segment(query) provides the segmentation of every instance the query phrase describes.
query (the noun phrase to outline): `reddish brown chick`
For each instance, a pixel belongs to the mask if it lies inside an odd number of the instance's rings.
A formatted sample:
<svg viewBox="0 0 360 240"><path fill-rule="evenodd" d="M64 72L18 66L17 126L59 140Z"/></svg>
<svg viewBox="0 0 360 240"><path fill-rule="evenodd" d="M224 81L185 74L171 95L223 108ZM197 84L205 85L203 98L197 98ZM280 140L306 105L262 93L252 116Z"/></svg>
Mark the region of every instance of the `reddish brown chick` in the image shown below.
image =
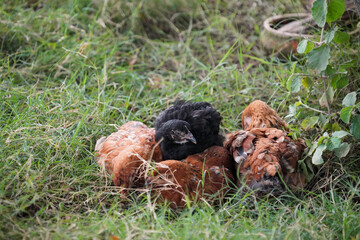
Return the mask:
<svg viewBox="0 0 360 240"><path fill-rule="evenodd" d="M299 139L295 141L291 138L287 136L287 132L279 129L286 128L286 124L281 120L273 109L261 101L255 101L248 106L244 111L243 119L243 126L247 131L242 130L229 133L226 137L225 146L232 154L236 163L236 168L239 174L237 185L240 187L243 180L249 188L256 191L256 195L261 196L270 193L277 196L285 190L284 186L280 178L291 188L303 187L305 180L303 175L297 172L297 164L305 147L303 140ZM277 128L270 128L273 126Z"/></svg>
<svg viewBox="0 0 360 240"><path fill-rule="evenodd" d="M243 112L242 117L242 129L247 130L255 128L270 128L287 129L287 126L285 122L279 117L275 111L264 102L260 100L255 100L246 107Z"/></svg>
<svg viewBox="0 0 360 240"><path fill-rule="evenodd" d="M152 159L157 162L162 161L162 156L160 148L155 141L155 128L149 128L141 122L131 121L121 126L116 132L107 137L103 137L97 141L95 148L98 164L102 166L113 175L113 181L115 185L123 187L122 193L126 196L127 194L127 189L133 187L143 186L145 179L145 175L142 166L146 166L147 161Z"/></svg>
<svg viewBox="0 0 360 240"><path fill-rule="evenodd" d="M158 202L170 201L170 207L175 208L177 207L182 208L186 205L186 199L192 202L196 202L203 198L209 201L220 201L229 192L231 183L234 179L231 171L225 167L233 164L231 157L225 148L217 146L214 146L201 153L189 156L183 161L168 160L156 164L156 168L147 180L147 185L151 187L153 196L157 197Z"/></svg>

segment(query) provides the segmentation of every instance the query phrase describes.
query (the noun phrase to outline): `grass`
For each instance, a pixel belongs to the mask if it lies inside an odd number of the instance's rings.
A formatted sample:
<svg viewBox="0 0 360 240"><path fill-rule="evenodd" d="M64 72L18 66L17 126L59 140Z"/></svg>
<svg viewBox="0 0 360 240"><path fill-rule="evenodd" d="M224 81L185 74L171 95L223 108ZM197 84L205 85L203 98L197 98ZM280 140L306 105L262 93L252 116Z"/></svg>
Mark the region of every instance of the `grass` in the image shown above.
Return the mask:
<svg viewBox="0 0 360 240"><path fill-rule="evenodd" d="M346 159L328 163L326 167L313 169L317 174L312 181L314 186L295 196L290 195L275 199L255 199L250 195L235 194L230 200L219 206L210 206L203 202L181 211L171 211L165 207L156 207L143 195L134 195L131 202L123 202L108 177L103 175L94 160L94 147L97 139L114 131L116 126L131 120L138 120L152 126L158 113L170 105L174 99L181 98L196 101L209 101L222 113L222 133L239 128L241 112L248 103L256 99L265 100L283 116L287 115L289 104L296 103L296 95L291 95L282 84L290 74L291 61L267 56L259 43L261 23L267 16L288 12L302 12L299 2L277 1L226 1L166 1L162 0L144 1L35 1L2 1L0 12L0 137L0 239L9 239L168 239L360 239L360 206L358 142L354 142L352 154ZM356 38L349 47L338 51L359 64L359 58L354 50L358 45ZM354 68L348 89L343 90L339 95L358 88L359 72ZM300 129L300 119L292 124L310 141L322 133Z"/></svg>

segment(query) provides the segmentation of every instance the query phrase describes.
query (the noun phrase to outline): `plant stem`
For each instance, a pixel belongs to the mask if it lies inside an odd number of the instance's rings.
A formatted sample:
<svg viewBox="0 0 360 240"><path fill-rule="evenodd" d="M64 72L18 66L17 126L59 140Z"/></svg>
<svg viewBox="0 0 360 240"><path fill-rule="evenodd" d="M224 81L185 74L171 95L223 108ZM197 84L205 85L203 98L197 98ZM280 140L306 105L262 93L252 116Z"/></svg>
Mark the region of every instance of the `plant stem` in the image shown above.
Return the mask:
<svg viewBox="0 0 360 240"><path fill-rule="evenodd" d="M331 111L330 106L328 99L327 92L327 86L326 81L327 80L323 79L324 91L325 99L328 111L328 115L331 115Z"/></svg>
<svg viewBox="0 0 360 240"><path fill-rule="evenodd" d="M323 40L324 28L323 26L321 30L320 42L321 44Z"/></svg>
<svg viewBox="0 0 360 240"><path fill-rule="evenodd" d="M310 74L296 73L292 73L291 76L305 76L309 77L320 78L325 79L330 78L338 74L344 74L344 72L336 72L332 74L327 76L325 75L320 75L322 76Z"/></svg>
<svg viewBox="0 0 360 240"><path fill-rule="evenodd" d="M317 112L321 113L325 115L329 115L329 114L325 112L311 107L301 102L299 103L306 108L311 110Z"/></svg>
<svg viewBox="0 0 360 240"><path fill-rule="evenodd" d="M319 76L317 75L308 74L298 73L294 73L290 76L304 76L318 78ZM322 78L327 78L327 76L321 76L319 77Z"/></svg>

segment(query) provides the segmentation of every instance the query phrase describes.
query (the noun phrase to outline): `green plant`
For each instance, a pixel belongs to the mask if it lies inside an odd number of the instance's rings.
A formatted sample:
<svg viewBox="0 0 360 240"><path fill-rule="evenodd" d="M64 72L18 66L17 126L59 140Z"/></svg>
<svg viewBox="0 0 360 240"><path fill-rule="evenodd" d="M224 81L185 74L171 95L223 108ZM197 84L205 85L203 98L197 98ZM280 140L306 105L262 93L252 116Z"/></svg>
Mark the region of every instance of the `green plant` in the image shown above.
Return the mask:
<svg viewBox="0 0 360 240"><path fill-rule="evenodd" d="M351 90L356 87L356 83L350 86L351 70L356 67L356 62L351 59L341 59L341 48L350 41L350 35L339 27L335 21L339 19L343 14L345 10L345 0L316 0L313 5L312 11L312 15L315 22L321 29L320 36L313 39L303 39L299 44L297 48L297 52L305 55L305 65L299 70L297 62L293 63L291 70L291 74L287 82L286 86L289 91L293 93L299 92L302 84L307 93L298 97L298 102L290 107L290 116L307 115L307 117L302 121L301 126L306 130L311 130L317 125L321 128L322 134L318 134L317 138L307 144L311 147L307 155L312 157L312 163L316 165L324 163L323 155L325 151L333 152L336 157L341 158L347 156L351 148L351 144L344 141L348 135L352 135L356 140L360 139L360 103L356 103L356 99L359 89ZM321 110L321 108L326 108L326 110ZM315 101L314 97L319 100ZM340 111L336 110L341 107Z"/></svg>

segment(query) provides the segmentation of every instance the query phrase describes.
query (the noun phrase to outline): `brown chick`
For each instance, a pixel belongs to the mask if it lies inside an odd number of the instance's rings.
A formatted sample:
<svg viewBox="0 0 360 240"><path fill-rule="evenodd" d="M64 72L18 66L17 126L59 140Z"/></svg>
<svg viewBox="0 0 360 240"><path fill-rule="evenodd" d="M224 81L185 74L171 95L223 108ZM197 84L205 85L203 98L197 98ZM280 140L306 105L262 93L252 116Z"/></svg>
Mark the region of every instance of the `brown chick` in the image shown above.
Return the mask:
<svg viewBox="0 0 360 240"><path fill-rule="evenodd" d="M244 111L246 115L245 119L251 119L251 121L243 124L247 131L242 130L229 133L226 137L225 146L232 154L236 163L236 168L239 174L237 185L240 187L243 180L250 189L255 190L256 195L261 196L270 193L274 195L280 195L285 189L279 175L291 189L303 187L306 178L301 174L297 172L297 164L305 147L304 141L300 139L295 141L291 138L287 136L287 132L277 128L286 128L286 124L280 119L273 109L272 109L263 102L259 101L255 101L248 106ZM261 128L253 128L253 127L266 126ZM272 128L269 126L275 126L276 128ZM266 113L270 115L263 115Z"/></svg>
<svg viewBox="0 0 360 240"><path fill-rule="evenodd" d="M214 146L201 153L189 156L183 161L170 160L164 161L155 165L155 169L151 175L147 178L147 185L151 187L152 195L156 197L158 202L170 202L170 207L175 208L177 207L182 208L186 205L187 199L192 202L196 202L203 198L209 201L220 201L229 192L231 183L234 179L231 171L223 166L230 166L233 164L230 154L224 147Z"/></svg>
<svg viewBox="0 0 360 240"><path fill-rule="evenodd" d="M286 129L287 131L287 126L285 122L279 117L275 111L264 102L260 100L255 100L246 107L243 112L242 117L242 129L247 130L255 128L271 128Z"/></svg>
<svg viewBox="0 0 360 240"><path fill-rule="evenodd" d="M190 161L192 159L197 159L203 164L204 162L207 166L211 167L214 166L223 167L232 171L232 169L233 171L235 166L229 151L225 148L220 146L212 146L201 153L195 154L189 157L184 160L186 162Z"/></svg>
<svg viewBox="0 0 360 240"><path fill-rule="evenodd" d="M152 159L156 162L162 161L162 156L160 148L155 141L155 128L149 128L143 123L135 121L131 121L121 126L118 130L107 137L103 137L97 141L95 148L96 152L96 156L99 165L103 166L108 172L112 173L114 184L123 188L121 192L125 197L127 194L127 189L131 187L136 187L143 186L145 182L145 177L144 170L141 168L147 164L143 164Z"/></svg>

